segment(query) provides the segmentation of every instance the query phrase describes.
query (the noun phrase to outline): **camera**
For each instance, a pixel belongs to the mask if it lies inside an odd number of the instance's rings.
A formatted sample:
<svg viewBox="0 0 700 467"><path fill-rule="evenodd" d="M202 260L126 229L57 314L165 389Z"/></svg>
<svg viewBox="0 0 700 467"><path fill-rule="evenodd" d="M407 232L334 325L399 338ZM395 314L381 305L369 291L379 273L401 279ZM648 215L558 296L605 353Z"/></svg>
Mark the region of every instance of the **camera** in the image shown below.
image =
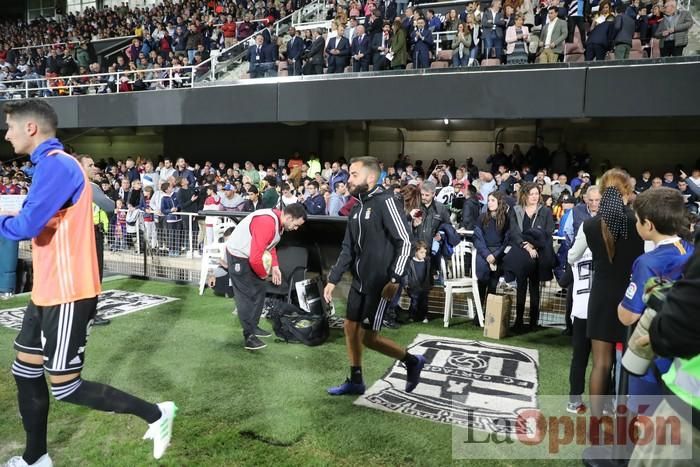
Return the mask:
<svg viewBox="0 0 700 467"><path fill-rule="evenodd" d="M648 336L651 323L654 318L662 308L668 292L672 286L674 282L655 277L648 280L645 285L644 303L646 303L646 308L628 342L628 346L622 358L621 362L625 369L632 374L640 376L646 373L654 357L654 353L650 345L642 347L637 346L637 340L641 337Z"/></svg>

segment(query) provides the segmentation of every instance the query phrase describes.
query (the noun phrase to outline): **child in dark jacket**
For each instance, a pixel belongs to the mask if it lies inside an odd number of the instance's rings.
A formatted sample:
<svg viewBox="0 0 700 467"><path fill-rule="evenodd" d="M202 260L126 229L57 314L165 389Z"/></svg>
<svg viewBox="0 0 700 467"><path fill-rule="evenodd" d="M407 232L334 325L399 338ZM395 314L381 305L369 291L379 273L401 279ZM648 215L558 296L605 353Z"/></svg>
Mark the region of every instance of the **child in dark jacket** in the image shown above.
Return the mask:
<svg viewBox="0 0 700 467"><path fill-rule="evenodd" d="M407 291L411 299L410 304L409 313L413 321L417 322L420 321L427 323L428 296L430 291L430 279L429 262L426 261L426 256L428 252L428 245L423 241L419 241L414 244L414 256L408 266L407 285Z"/></svg>

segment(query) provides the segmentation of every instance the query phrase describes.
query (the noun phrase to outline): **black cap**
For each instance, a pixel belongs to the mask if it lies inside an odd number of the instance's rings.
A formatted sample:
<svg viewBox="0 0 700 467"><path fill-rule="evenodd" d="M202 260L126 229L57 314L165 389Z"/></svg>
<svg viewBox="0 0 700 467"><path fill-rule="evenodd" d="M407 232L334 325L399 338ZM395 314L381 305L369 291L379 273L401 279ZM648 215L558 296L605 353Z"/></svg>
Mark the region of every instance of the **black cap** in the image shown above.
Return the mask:
<svg viewBox="0 0 700 467"><path fill-rule="evenodd" d="M568 193L563 193L559 198L559 202L560 204L569 203L574 204L575 202L573 197L567 192Z"/></svg>

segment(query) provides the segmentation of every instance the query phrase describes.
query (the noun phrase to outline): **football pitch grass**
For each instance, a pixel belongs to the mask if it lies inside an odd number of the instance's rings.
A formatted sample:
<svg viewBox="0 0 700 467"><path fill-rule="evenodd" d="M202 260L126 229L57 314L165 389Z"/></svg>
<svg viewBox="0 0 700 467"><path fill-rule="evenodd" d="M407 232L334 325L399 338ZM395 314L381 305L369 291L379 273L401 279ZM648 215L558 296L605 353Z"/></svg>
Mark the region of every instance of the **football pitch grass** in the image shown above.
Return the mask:
<svg viewBox="0 0 700 467"><path fill-rule="evenodd" d="M141 439L148 425L137 417L97 412L51 399L48 436L49 452L56 466L128 466L155 465L190 466L436 466L455 465L496 466L581 465L581 460L453 460L451 426L352 405L356 397L329 397L325 388L340 383L349 372L342 331L333 329L328 343L314 348L265 340L269 347L254 353L244 351L240 325L232 314L233 300L216 297L209 290L201 298L195 287L161 282L121 279L105 283L105 288L171 296L180 300L114 319L109 326L92 328L83 378L109 384L153 402L172 400L179 406L171 447L157 464L152 457L152 442ZM568 394L569 342L556 328L495 342L539 350L539 394ZM24 433L17 409L15 384L9 369L15 355L11 345L17 332L0 327L0 463L23 451ZM383 334L406 346L420 333L459 338L485 340L479 328L463 323L444 330L441 317L433 321L402 326L400 330L384 330ZM368 387L385 373L393 361L372 351L365 351L363 372ZM0 304L5 309L25 305L29 297L17 297ZM345 301L336 296L336 308L342 315ZM271 325L263 320L261 327L271 330Z"/></svg>

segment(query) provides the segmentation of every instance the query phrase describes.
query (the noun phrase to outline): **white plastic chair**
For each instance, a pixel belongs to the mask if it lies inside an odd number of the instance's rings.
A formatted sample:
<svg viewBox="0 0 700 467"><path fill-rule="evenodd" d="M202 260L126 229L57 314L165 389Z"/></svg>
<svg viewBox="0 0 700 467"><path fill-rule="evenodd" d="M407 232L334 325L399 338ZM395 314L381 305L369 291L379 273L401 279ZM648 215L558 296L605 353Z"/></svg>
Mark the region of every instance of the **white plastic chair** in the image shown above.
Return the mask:
<svg viewBox="0 0 700 467"><path fill-rule="evenodd" d="M215 242L212 244L207 244L203 245L199 285L199 295L203 295L209 273L217 268L221 259L226 260L226 248L223 242L223 237L224 233L227 229L236 225L235 221L229 218L216 217L214 223L214 230Z"/></svg>
<svg viewBox="0 0 700 467"><path fill-rule="evenodd" d="M445 303L444 314L444 328L449 327L449 323L452 316L453 299L453 295L465 293L472 295L468 299L469 318L473 320L475 307L480 326L484 326L484 319L478 287L478 283L476 273L476 257L477 253L476 249L472 243L467 241L462 241L454 248L454 252L448 264L441 260L441 267L444 280ZM466 259L467 255L471 255L470 265L468 265Z"/></svg>

